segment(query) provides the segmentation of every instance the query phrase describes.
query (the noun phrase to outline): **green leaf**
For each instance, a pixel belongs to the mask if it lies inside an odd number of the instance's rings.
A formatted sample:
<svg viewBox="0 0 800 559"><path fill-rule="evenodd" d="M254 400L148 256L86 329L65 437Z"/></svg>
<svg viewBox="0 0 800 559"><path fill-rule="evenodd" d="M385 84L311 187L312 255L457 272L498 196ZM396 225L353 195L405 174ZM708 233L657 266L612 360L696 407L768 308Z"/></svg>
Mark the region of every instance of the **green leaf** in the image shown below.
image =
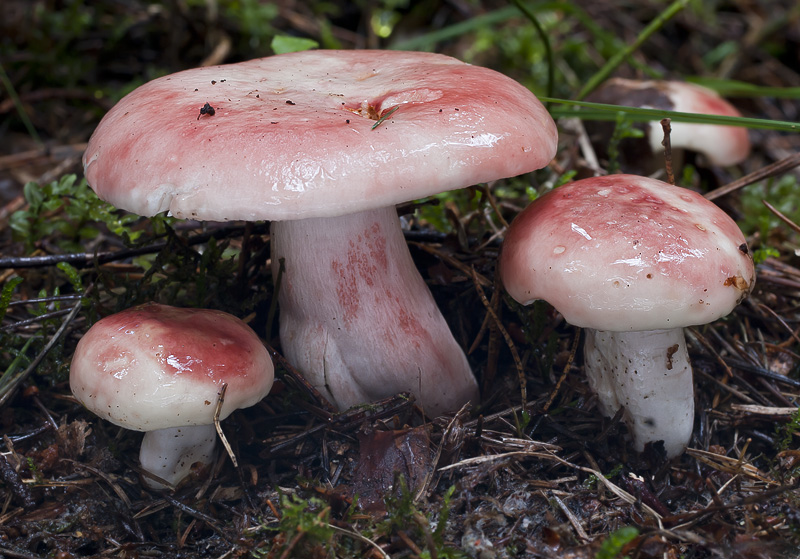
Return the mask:
<svg viewBox="0 0 800 559"><path fill-rule="evenodd" d="M35 182L32 181L25 184L23 188L24 196L29 205L33 208L38 208L42 203L44 199L44 195L39 185Z"/></svg>
<svg viewBox="0 0 800 559"><path fill-rule="evenodd" d="M57 196L68 195L72 193L77 177L75 174L69 174L61 177L60 181L54 181L51 183L52 195Z"/></svg>
<svg viewBox="0 0 800 559"><path fill-rule="evenodd" d="M772 247L763 247L756 249L753 253L753 260L754 264L758 265L764 261L768 258L779 258L780 254L778 250Z"/></svg>
<svg viewBox="0 0 800 559"><path fill-rule="evenodd" d="M667 22L671 19L689 3L689 0L675 0L667 7L643 29L631 44L620 50L611 57L602 68L589 78L583 88L577 95L577 99L583 99L611 75L616 68L632 56L636 50Z"/></svg>
<svg viewBox="0 0 800 559"><path fill-rule="evenodd" d="M271 42L271 47L276 54L280 54L303 51L314 49L319 47L319 43L316 41L311 39L284 35L275 35Z"/></svg>
<svg viewBox="0 0 800 559"><path fill-rule="evenodd" d="M305 500L295 494L281 496L281 506L283 515L279 523L280 532L291 535L302 534L307 543L329 543L333 535L333 529L330 524L330 508L321 500L315 497L311 497Z"/></svg>
<svg viewBox="0 0 800 559"><path fill-rule="evenodd" d="M609 535L603 542L600 548L595 555L596 559L617 559L621 554L624 547L639 535L639 531L634 527L627 526L619 529Z"/></svg>

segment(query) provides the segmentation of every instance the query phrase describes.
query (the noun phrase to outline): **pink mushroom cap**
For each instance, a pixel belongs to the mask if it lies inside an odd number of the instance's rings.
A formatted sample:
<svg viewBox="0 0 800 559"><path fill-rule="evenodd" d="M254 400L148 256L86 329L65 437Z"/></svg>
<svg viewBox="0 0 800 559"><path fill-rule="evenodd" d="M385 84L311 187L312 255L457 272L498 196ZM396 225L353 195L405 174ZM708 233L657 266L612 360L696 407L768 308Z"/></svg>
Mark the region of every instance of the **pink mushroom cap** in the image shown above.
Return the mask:
<svg viewBox="0 0 800 559"><path fill-rule="evenodd" d="M683 327L707 323L727 314L752 290L755 282L754 267L744 237L732 219L715 205L693 191L652 179L630 175L613 175L580 180L561 186L535 200L514 220L506 234L499 267L507 292L523 304L542 298L554 306L570 324L585 328L584 359L586 377L598 398L598 409L609 418L622 408L635 449L642 451L647 444L661 441L668 458L679 456L690 442L694 420L694 399L692 374Z"/></svg>
<svg viewBox="0 0 800 559"><path fill-rule="evenodd" d="M280 55L234 64L193 69L152 80L123 98L103 119L92 136L84 156L85 177L99 196L117 206L147 216L166 211L177 217L210 220L280 220L341 215L386 206L485 181L512 176L544 167L556 153L557 130L551 117L530 91L502 74L439 54L391 51L330 51L321 50ZM377 118L397 109L376 127ZM215 111L199 113L207 102Z"/></svg>
<svg viewBox="0 0 800 559"><path fill-rule="evenodd" d="M677 81L648 80L644 81L619 78L612 78L586 100L627 106L660 109L686 113L741 117L741 112L711 89L695 84ZM670 139L672 148L685 149L704 154L712 164L725 166L739 164L749 156L751 146L746 127L678 122L672 121ZM651 122L647 133L652 152L663 151L662 141L664 136L663 129L659 122Z"/></svg>
<svg viewBox="0 0 800 559"><path fill-rule="evenodd" d="M108 421L131 430L151 431L176 427L212 424L220 389L223 383L228 384L219 419L224 419L235 410L254 405L268 393L273 383L273 364L266 349L254 332L239 319L222 311L178 308L149 303L103 318L92 326L78 343L71 366L70 383L74 396L91 411Z"/></svg>
<svg viewBox="0 0 800 559"><path fill-rule="evenodd" d="M718 207L695 192L652 179L630 175L613 175L576 181L557 188L538 199L517 216L505 237L500 268L505 287L513 298L525 305L538 298L548 301L573 325L607 331L636 331L675 328L708 323L729 313L753 288L755 280L754 267L743 235L734 221Z"/></svg>
<svg viewBox="0 0 800 559"><path fill-rule="evenodd" d="M306 51L221 66L194 69L153 80L124 97L100 122L84 154L85 175L96 194L118 207L147 216L166 211L176 217L209 220L270 220L273 273L285 262L279 295L282 351L311 382L340 408L410 390L428 413L446 412L478 399L477 384L466 359L409 255L393 205L449 190L529 172L545 166L556 153L557 131L554 121L532 92L505 75L439 54L391 51ZM388 301L395 313L382 313Z"/></svg>

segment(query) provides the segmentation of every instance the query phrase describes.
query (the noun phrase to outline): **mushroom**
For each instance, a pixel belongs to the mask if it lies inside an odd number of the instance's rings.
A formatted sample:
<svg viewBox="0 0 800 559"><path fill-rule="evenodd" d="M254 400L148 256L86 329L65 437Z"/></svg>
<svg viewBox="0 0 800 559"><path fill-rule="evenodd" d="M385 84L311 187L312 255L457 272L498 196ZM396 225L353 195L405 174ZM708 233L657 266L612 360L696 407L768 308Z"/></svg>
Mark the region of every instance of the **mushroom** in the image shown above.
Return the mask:
<svg viewBox="0 0 800 559"><path fill-rule="evenodd" d="M141 468L174 486L189 474L194 463L208 464L212 462L216 438L214 419L219 393L223 384L228 385L218 419L224 419L236 409L252 406L268 394L273 382L273 366L266 349L254 332L241 320L222 311L180 308L150 303L103 318L93 325L79 341L71 363L70 386L75 397L93 413L121 427L145 432L140 451ZM145 477L145 483L152 488L164 488L161 483Z"/></svg>
<svg viewBox="0 0 800 559"><path fill-rule="evenodd" d="M146 216L165 211L176 217L209 220L271 220L272 266L277 275L280 261L286 263L279 292L281 345L286 356L329 399L342 409L404 391L412 392L429 416L452 410L478 398L477 384L467 361L409 255L394 205L449 190L531 171L545 166L555 154L557 133L553 119L530 91L504 75L439 54L389 51L305 51L221 66L193 69L150 81L121 100L104 118L90 140L84 157L85 177L100 197L117 206Z"/></svg>
<svg viewBox="0 0 800 559"><path fill-rule="evenodd" d="M587 97L587 101L634 107L660 109L679 112L726 116L742 116L739 111L715 92L700 85L676 81L644 81L619 78L609 80ZM728 166L740 163L746 159L750 152L750 143L747 130L743 127L679 122L671 122L670 142L674 157L678 156L681 149L703 154L712 165ZM652 155L663 152L663 129L659 122L650 122L646 127L646 140L626 139L620 149L621 157L629 170L636 170L645 174L651 173L656 165L646 166L645 162L652 159ZM604 155L612 124L586 125L593 137L596 149Z"/></svg>
<svg viewBox="0 0 800 559"><path fill-rule="evenodd" d="M755 280L754 266L744 238L735 222L719 208L695 192L652 179L628 175L614 175L580 180L561 186L535 200L516 217L506 234L500 260L500 273L508 294L523 305L541 298L553 305L569 323L585 329L584 361L589 383L598 396L600 411L610 417L624 406L625 418L637 450L641 451L646 443L662 440L670 458L683 452L691 436L694 413L692 373L684 339L683 327L708 323L728 314L752 290Z"/></svg>

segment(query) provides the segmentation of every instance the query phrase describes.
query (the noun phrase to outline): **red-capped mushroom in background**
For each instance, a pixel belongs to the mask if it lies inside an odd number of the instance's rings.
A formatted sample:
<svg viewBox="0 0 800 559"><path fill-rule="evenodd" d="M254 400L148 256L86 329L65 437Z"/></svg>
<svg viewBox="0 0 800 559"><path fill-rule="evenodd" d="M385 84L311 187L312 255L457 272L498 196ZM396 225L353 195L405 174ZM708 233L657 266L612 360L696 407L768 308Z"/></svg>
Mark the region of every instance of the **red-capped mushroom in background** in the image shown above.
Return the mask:
<svg viewBox="0 0 800 559"><path fill-rule="evenodd" d="M614 78L607 81L587 97L587 101L633 107L659 109L678 112L724 116L743 116L736 108L712 90L699 85L679 81L637 80ZM687 123L671 121L670 141L675 159L680 159L680 150L686 150L702 154L711 165L726 166L738 164L744 161L750 153L750 143L747 129L743 127L720 125ZM664 130L658 120L644 125L646 139L623 139L620 144L620 158L624 170L648 175L657 168L663 168L663 157L653 162L653 154L663 155ZM601 157L607 157L607 147L614 125L610 123L587 122L587 127L596 150Z"/></svg>
<svg viewBox="0 0 800 559"><path fill-rule="evenodd" d="M611 417L622 407L637 450L650 442L663 440L668 457L681 455L691 437L694 415L692 372L685 343L683 327L708 323L728 314L752 289L755 282L754 267L744 237L735 222L722 210L693 191L639 176L612 175L585 179L566 184L538 198L517 216L506 233L500 260L500 273L507 292L523 305L541 298L554 306L568 323L585 329L584 361L586 373L604 414Z"/></svg>
<svg viewBox="0 0 800 559"><path fill-rule="evenodd" d="M281 259L286 263L279 294L281 344L287 359L340 409L405 391L412 392L427 413L432 416L478 400L477 384L462 349L452 335L409 254L394 205L453 189L528 172L544 167L556 153L557 132L553 119L530 91L502 74L439 54L389 51L311 51L274 56L242 63L189 70L151 81L125 97L106 115L91 138L84 159L86 179L99 196L119 207L147 216L166 211L177 217L207 220L271 220L272 264L275 275Z"/></svg>
<svg viewBox="0 0 800 559"><path fill-rule="evenodd" d="M213 421L222 384L227 384L224 401L221 406L219 420L224 419L235 410L254 405L269 393L273 382L273 365L266 349L254 332L241 320L227 313L213 310L179 308L150 303L106 317L94 324L79 341L71 364L70 385L74 396L93 413L121 427L145 432L140 451L140 467L175 486L190 473L193 464L211 465L213 459L217 433ZM146 477L143 481L152 488L163 488L163 484Z"/></svg>

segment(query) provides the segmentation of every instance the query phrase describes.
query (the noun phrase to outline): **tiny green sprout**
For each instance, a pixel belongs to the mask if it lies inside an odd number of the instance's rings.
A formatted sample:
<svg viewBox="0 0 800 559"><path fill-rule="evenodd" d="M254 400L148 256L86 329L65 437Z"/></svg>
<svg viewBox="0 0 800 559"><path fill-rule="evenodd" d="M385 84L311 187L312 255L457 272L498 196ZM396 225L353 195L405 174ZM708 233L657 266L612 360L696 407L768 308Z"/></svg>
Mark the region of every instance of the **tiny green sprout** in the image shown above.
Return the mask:
<svg viewBox="0 0 800 559"><path fill-rule="evenodd" d="M140 219L136 215L119 211L109 204L99 199L89 186L85 178L78 182L76 174L63 175L59 180L41 185L32 181L25 185L23 191L27 207L15 212L10 216L9 223L15 240L24 241L28 252L32 252L37 242L52 236L52 241L65 251L78 252L84 250L86 241L97 238L101 233L100 224L104 224L108 231L123 238L127 242L135 241L142 232L134 230L130 227Z"/></svg>
<svg viewBox="0 0 800 559"><path fill-rule="evenodd" d="M769 258L777 258L781 255L778 250L772 247L762 247L753 251L753 258L754 264L758 265L764 261Z"/></svg>
<svg viewBox="0 0 800 559"><path fill-rule="evenodd" d="M42 483L43 479L41 472L38 467L34 461L32 457L27 457L26 459L28 467L30 471L33 478L37 484Z"/></svg>
<svg viewBox="0 0 800 559"><path fill-rule="evenodd" d="M616 124L608 145L608 156L609 160L608 169L608 174L614 174L619 172L619 162L620 152L619 147L622 140L629 138L644 138L644 133L642 129L635 127L635 123L625 118L625 113L617 113Z"/></svg>
<svg viewBox="0 0 800 559"><path fill-rule="evenodd" d="M522 413L520 419L519 417L518 432L521 434L527 431L527 429L531 421L532 417L527 410L523 409Z"/></svg>
<svg viewBox="0 0 800 559"><path fill-rule="evenodd" d="M539 197L539 192L531 185L530 185L526 187L525 192L529 202L531 202L535 200Z"/></svg>
<svg viewBox="0 0 800 559"><path fill-rule="evenodd" d="M43 288L39 290L37 298L39 301L28 309L32 316L40 316L47 315L50 311L50 309L47 302L49 295L46 289ZM54 297L59 297L61 293L60 289L57 285L53 290L52 295ZM54 304L55 310L60 310L60 304L57 299Z"/></svg>
<svg viewBox="0 0 800 559"><path fill-rule="evenodd" d="M789 449L794 438L800 431L800 407L798 411L794 413L788 423L776 426L775 431L777 440L776 444L778 451L783 451Z"/></svg>
<svg viewBox="0 0 800 559"><path fill-rule="evenodd" d="M441 506L438 512L438 518L434 526L427 514L423 513L416 505L413 493L402 475L396 475L394 483L395 491L388 493L384 498L387 514L385 518L375 526L375 535L379 537L394 534L398 530L402 530L423 549L420 559L429 559L435 557L442 559L463 559L467 556L460 550L448 544L445 539L445 532L448 527L450 514L453 508L452 501L456 490L455 486L449 487L444 493Z"/></svg>
<svg viewBox="0 0 800 559"><path fill-rule="evenodd" d="M399 109L400 105L398 105L390 109L379 118L371 128L371 131L375 129L386 120Z"/></svg>
<svg viewBox="0 0 800 559"><path fill-rule="evenodd" d="M639 531L634 527L628 526L619 529L612 533L604 540L595 556L596 559L616 559L620 557L624 547L639 535Z"/></svg>
<svg viewBox="0 0 800 559"><path fill-rule="evenodd" d="M763 242L768 242L779 231L786 230L786 224L764 205L764 201L768 202L777 210L795 223L800 222L800 207L797 202L798 181L794 175L788 174L778 178L772 178L762 182L749 185L742 189L740 198L741 202L742 219L739 224L743 232L748 235L758 232Z"/></svg>
<svg viewBox="0 0 800 559"><path fill-rule="evenodd" d="M0 321L4 318L6 313L15 289L24 279L20 277L12 277L3 285L2 292L0 292Z"/></svg>
<svg viewBox="0 0 800 559"><path fill-rule="evenodd" d="M306 546L323 545L329 543L333 536L334 532L330 524L330 507L315 496L305 500L293 493L291 496L284 495L281 500L282 517L279 524L279 531L290 536L286 542L298 542L301 538Z"/></svg>
<svg viewBox="0 0 800 559"><path fill-rule="evenodd" d="M565 173L559 177L557 181L552 188L556 188L570 182L574 179L578 171L572 170Z"/></svg>
<svg viewBox="0 0 800 559"><path fill-rule="evenodd" d="M691 185L696 182L697 170L694 165L688 164L684 164L682 174L677 184L682 185Z"/></svg>
<svg viewBox="0 0 800 559"><path fill-rule="evenodd" d="M407 526L412 526L411 521L416 511L413 499L413 494L409 488L404 476L396 473L393 485L396 491L387 492L384 498L387 514L386 518L378 526L378 533L385 534L391 534L395 528L403 528Z"/></svg>
<svg viewBox="0 0 800 559"><path fill-rule="evenodd" d="M622 464L617 464L611 471L603 476L607 479L611 479L620 474L623 468ZM584 481L583 485L587 488L592 488L597 484L598 480L596 476L592 474Z"/></svg>
<svg viewBox="0 0 800 559"><path fill-rule="evenodd" d="M66 262L60 262L55 266L66 275L76 293L83 293L84 289L80 274L77 268Z"/></svg>

